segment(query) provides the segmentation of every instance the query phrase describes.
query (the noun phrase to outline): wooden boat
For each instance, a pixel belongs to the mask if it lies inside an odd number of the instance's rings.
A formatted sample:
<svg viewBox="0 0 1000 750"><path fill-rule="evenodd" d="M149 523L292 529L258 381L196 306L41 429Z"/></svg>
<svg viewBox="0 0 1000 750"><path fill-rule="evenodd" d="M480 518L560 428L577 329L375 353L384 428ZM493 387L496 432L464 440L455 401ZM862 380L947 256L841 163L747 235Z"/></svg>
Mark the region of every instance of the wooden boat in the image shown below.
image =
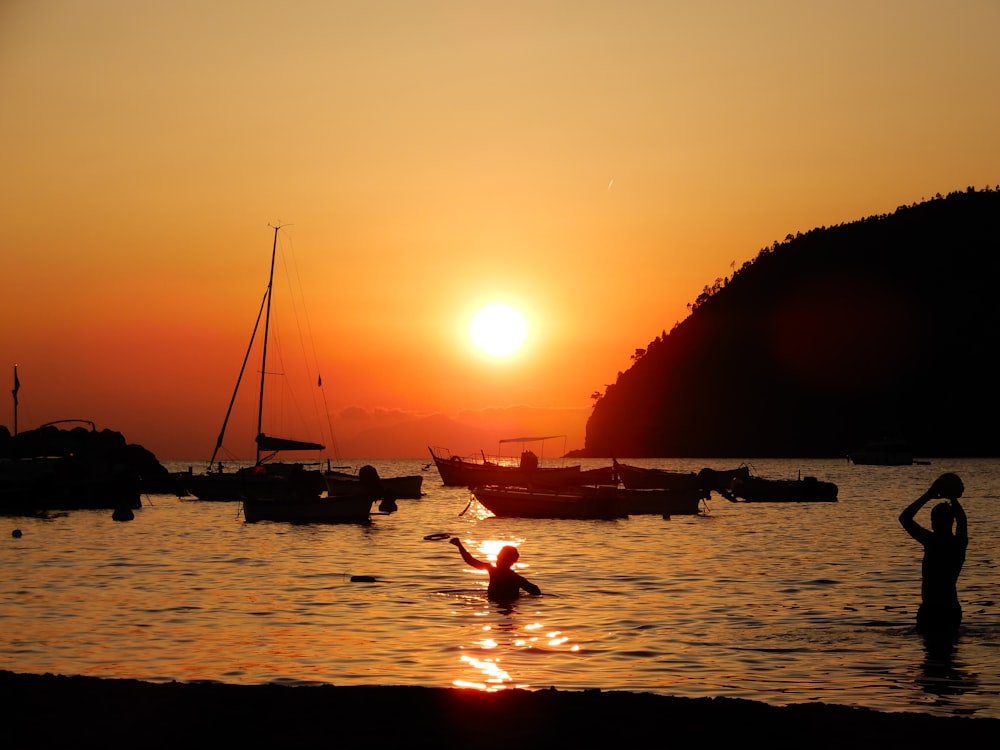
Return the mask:
<svg viewBox="0 0 1000 750"><path fill-rule="evenodd" d="M422 495L422 475L405 475L401 476L382 477L381 482L385 496L397 499L419 499ZM357 490L360 480L360 475L329 469L322 473L326 488L329 495L334 496L354 494Z"/></svg>
<svg viewBox="0 0 1000 750"><path fill-rule="evenodd" d="M653 468L641 467L620 463L616 459L612 459L615 476L626 489L679 489L692 490L696 489L709 490L729 489L737 476L749 476L749 468L745 466L727 470L720 470L705 468L698 472L675 471Z"/></svg>
<svg viewBox="0 0 1000 750"><path fill-rule="evenodd" d="M837 502L838 488L836 484L811 477L792 479L773 479L750 475L736 478L730 491L721 493L734 502L741 500L747 502Z"/></svg>
<svg viewBox="0 0 1000 750"><path fill-rule="evenodd" d="M497 486L541 487L552 488L577 486L585 482L580 465L553 467L539 465L537 454L530 450L522 451L519 459L499 457L488 458L484 455L479 459L457 456L446 449L429 447L430 454L445 486L473 487L490 485ZM552 437L535 438L516 438L501 440L501 443L541 441Z"/></svg>
<svg viewBox="0 0 1000 750"><path fill-rule="evenodd" d="M619 497L616 487L602 488L577 488L562 490L542 490L503 486L480 486L472 490L474 498L497 517L543 518L556 519L608 519L624 518L629 515Z"/></svg>
<svg viewBox="0 0 1000 750"><path fill-rule="evenodd" d="M497 517L558 518L619 518L635 515L654 514L664 516L698 514L701 510L701 501L708 498L711 493L700 489L627 489L612 485L576 487L551 490L508 487L477 487L472 490L474 497Z"/></svg>

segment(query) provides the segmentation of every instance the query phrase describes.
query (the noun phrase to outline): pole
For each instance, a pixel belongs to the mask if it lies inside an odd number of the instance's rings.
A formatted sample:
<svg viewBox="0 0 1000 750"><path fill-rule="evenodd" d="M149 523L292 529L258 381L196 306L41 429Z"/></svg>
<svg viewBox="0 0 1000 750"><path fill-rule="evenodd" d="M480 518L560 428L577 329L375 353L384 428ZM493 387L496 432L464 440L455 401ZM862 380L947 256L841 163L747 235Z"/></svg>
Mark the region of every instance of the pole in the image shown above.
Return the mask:
<svg viewBox="0 0 1000 750"><path fill-rule="evenodd" d="M259 439L262 434L262 421L266 367L267 350L269 334L269 326L274 267L275 263L277 234L280 226L276 224L274 231L270 272L266 295L266 310L262 349L262 358L257 427L256 452L255 465L259 465L261 452Z"/></svg>
<svg viewBox="0 0 1000 750"><path fill-rule="evenodd" d="M13 397L13 435L18 435L18 393L20 386L17 370L17 366L15 363L14 368L14 374L12 395Z"/></svg>

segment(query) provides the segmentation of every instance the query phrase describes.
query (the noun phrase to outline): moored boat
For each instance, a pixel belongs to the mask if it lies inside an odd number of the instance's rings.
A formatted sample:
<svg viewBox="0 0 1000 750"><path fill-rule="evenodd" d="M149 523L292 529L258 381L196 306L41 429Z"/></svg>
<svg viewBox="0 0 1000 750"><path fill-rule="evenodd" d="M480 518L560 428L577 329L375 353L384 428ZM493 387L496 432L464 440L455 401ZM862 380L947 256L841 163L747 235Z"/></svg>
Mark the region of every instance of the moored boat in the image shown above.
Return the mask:
<svg viewBox="0 0 1000 750"><path fill-rule="evenodd" d="M397 499L419 499L422 495L422 486L423 476L419 475L409 475L382 477L381 482L385 496ZM322 473L328 494L332 496L347 495L356 493L360 480L360 475L329 469Z"/></svg>
<svg viewBox="0 0 1000 750"><path fill-rule="evenodd" d="M381 490L373 492L371 487L343 495L343 502L331 502L325 479L317 463L286 462L271 460L283 452L323 451L325 446L317 442L267 435L263 429L268 348L277 241L280 226L274 226L268 281L249 343L207 471L201 474L176 475L188 492L201 500L242 500L244 517L246 521L269 520L307 523L346 520L369 520L371 504L382 496ZM256 455L254 463L228 472L215 459L222 447L226 429L259 328L262 321L260 379L257 412Z"/></svg>
<svg viewBox="0 0 1000 750"><path fill-rule="evenodd" d="M253 466L246 466L227 471L220 465L214 470L196 474L191 471L175 475L180 486L185 490L185 494L203 501L239 501L254 491L252 486L297 474L300 482L307 482L317 495L325 489L324 477L314 463L307 464L292 462L271 461L263 462Z"/></svg>
<svg viewBox="0 0 1000 750"><path fill-rule="evenodd" d="M732 501L759 502L837 502L838 488L835 483L819 480L813 476L793 479L773 479L751 475L736 478L730 490L723 494Z"/></svg>
<svg viewBox="0 0 1000 750"><path fill-rule="evenodd" d="M271 521L298 523L370 523L373 502L381 499L380 508L381 512L391 512L396 509L392 498L385 493L380 477L374 467L366 465L359 472L359 478L352 492L332 496L327 492L320 494L315 491L311 480L295 474L282 477L272 477L270 482L265 480L251 486L243 499L243 514L246 522Z"/></svg>
<svg viewBox="0 0 1000 750"><path fill-rule="evenodd" d="M750 476L749 467L745 466L724 470L705 468L697 472L689 471L674 471L656 468L642 467L621 463L612 458L614 474L624 487L630 489L677 489L692 490L697 489L713 491L728 490L737 476Z"/></svg>
<svg viewBox="0 0 1000 750"><path fill-rule="evenodd" d="M914 459L912 451L906 443L898 439L871 441L863 447L848 453L848 458L854 465L902 466L915 464L927 464L929 461L918 461Z"/></svg>
<svg viewBox="0 0 1000 750"><path fill-rule="evenodd" d="M518 459L500 457L488 458L484 455L477 459L457 455L444 448L429 447L430 454L445 486L472 487L491 485L496 486L543 487L554 488L580 485L586 481L579 465L563 466L541 466L535 453L529 450L523 451ZM500 442L544 440L549 438L517 438Z"/></svg>
<svg viewBox="0 0 1000 750"><path fill-rule="evenodd" d="M562 490L542 490L508 486L481 486L473 489L472 493L476 500L497 517L543 518L556 519L611 519L626 518L628 513L618 494L617 487L574 488Z"/></svg>

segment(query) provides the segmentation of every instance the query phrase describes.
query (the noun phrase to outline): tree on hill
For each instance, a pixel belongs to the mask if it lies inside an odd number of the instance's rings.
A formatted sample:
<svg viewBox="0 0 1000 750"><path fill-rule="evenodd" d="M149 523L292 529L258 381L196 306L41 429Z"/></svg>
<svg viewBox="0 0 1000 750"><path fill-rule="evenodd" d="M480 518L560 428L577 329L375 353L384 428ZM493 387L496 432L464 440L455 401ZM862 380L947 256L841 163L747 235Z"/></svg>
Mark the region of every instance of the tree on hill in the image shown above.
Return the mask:
<svg viewBox="0 0 1000 750"><path fill-rule="evenodd" d="M789 237L763 250L726 280L718 280L699 296L686 319L636 353L630 368L596 398L588 421L585 453L592 456L679 457L841 456L871 440L892 435L906 439L917 456L1000 456L1000 435L990 429L998 413L993 364L1000 334L1000 307L993 297L1000 270L1000 189L969 189L879 215Z"/></svg>

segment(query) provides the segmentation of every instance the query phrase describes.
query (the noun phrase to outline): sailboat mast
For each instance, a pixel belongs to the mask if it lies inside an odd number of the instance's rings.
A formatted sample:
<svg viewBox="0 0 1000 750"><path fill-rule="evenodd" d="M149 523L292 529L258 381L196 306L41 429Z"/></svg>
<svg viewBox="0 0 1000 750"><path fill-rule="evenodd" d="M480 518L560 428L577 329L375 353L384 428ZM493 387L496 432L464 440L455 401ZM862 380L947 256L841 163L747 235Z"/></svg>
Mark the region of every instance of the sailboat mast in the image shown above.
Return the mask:
<svg viewBox="0 0 1000 750"><path fill-rule="evenodd" d="M210 471L214 465L217 456L223 445L225 434L235 403L248 362L250 358L267 299L267 292L265 290L250 339L228 407L211 457L206 468Z"/></svg>
<svg viewBox="0 0 1000 750"><path fill-rule="evenodd" d="M274 269L276 253L276 245L277 235L280 225L275 225L269 279L266 294L266 309L263 339L260 387L258 409L256 452L256 464L260 463L261 448L259 439L262 434L262 420L264 401L264 392L266 373L267 350L269 337L269 327Z"/></svg>

